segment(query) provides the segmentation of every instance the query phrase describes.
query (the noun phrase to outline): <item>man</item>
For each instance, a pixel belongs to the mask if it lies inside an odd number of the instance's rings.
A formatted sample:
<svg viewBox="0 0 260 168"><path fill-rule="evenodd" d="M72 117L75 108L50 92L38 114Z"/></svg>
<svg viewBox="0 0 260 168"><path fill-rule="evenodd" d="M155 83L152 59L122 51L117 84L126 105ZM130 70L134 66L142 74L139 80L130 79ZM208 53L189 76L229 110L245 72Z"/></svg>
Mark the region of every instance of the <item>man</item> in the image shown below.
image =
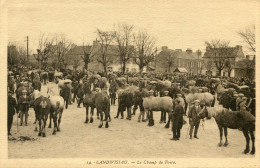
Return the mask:
<svg viewBox="0 0 260 168"><path fill-rule="evenodd" d="M242 97L244 97L244 94L243 93L239 93L238 96L238 98L236 100L236 110L239 111L240 111L240 104L242 101Z"/></svg>
<svg viewBox="0 0 260 168"><path fill-rule="evenodd" d="M247 97L242 97L242 101L239 105L240 112L241 111L247 111Z"/></svg>
<svg viewBox="0 0 260 168"><path fill-rule="evenodd" d="M80 104L83 102L84 92L83 88L83 84L82 83L78 85L77 94L78 102L78 106L76 107L80 108Z"/></svg>
<svg viewBox="0 0 260 168"><path fill-rule="evenodd" d="M188 115L189 119L190 127L190 139L192 139L193 128L195 127L194 136L194 138L199 139L197 136L197 134L200 122L200 118L196 115L201 111L201 107L199 105L200 101L199 100L195 100L194 102L194 106L192 106L190 110Z"/></svg>
<svg viewBox="0 0 260 168"><path fill-rule="evenodd" d="M112 79L112 81L109 89L111 101L111 105L115 105L116 95L117 90L118 86L115 80L116 79Z"/></svg>
<svg viewBox="0 0 260 168"><path fill-rule="evenodd" d="M68 103L70 95L70 88L68 87L68 83L64 83L65 85L61 90L60 96L62 96L64 100L65 104L65 108L67 109L68 107Z"/></svg>
<svg viewBox="0 0 260 168"><path fill-rule="evenodd" d="M22 126L23 122L23 116L25 116L25 126L29 125L28 124L27 121L28 123L28 119L29 103L29 98L26 94L28 93L26 92L28 91L24 90L23 89L22 94L19 98L18 105L19 105L20 115L21 113L20 118L21 116L20 122L20 126Z"/></svg>
<svg viewBox="0 0 260 168"><path fill-rule="evenodd" d="M233 96L231 100L231 104L230 107L232 111L236 111L236 101L238 97L238 94L233 94Z"/></svg>
<svg viewBox="0 0 260 168"><path fill-rule="evenodd" d="M183 123L183 119L184 111L183 107L180 104L180 100L176 99L178 100L175 100L175 105L172 116L172 124L173 138L170 140L179 140L180 136L180 131L182 127Z"/></svg>
<svg viewBox="0 0 260 168"><path fill-rule="evenodd" d="M18 108L17 105L16 100L13 96L12 98L13 93L12 91L8 91L8 135L12 135L11 134L10 132L13 121L13 116L15 113L15 111L18 112Z"/></svg>

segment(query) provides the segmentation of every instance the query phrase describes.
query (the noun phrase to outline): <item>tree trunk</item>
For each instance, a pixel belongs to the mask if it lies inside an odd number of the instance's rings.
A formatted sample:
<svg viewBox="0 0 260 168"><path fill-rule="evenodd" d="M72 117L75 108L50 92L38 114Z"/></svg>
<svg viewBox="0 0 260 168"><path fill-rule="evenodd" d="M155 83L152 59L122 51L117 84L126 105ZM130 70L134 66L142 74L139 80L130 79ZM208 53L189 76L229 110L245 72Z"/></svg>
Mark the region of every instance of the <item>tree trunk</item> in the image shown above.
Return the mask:
<svg viewBox="0 0 260 168"><path fill-rule="evenodd" d="M139 66L139 72L142 73L144 66L140 65Z"/></svg>
<svg viewBox="0 0 260 168"><path fill-rule="evenodd" d="M171 65L168 65L168 71L170 74Z"/></svg>
<svg viewBox="0 0 260 168"><path fill-rule="evenodd" d="M124 60L123 63L121 64L123 64L122 68L122 72L124 75L126 68L126 62Z"/></svg>
<svg viewBox="0 0 260 168"><path fill-rule="evenodd" d="M89 70L88 69L88 62L85 62L85 66L83 67L85 67L85 71Z"/></svg>
<svg viewBox="0 0 260 168"><path fill-rule="evenodd" d="M218 69L219 72L219 76L221 76L222 69Z"/></svg>
<svg viewBox="0 0 260 168"><path fill-rule="evenodd" d="M233 70L229 71L228 72L228 77L232 76L231 75L231 71Z"/></svg>

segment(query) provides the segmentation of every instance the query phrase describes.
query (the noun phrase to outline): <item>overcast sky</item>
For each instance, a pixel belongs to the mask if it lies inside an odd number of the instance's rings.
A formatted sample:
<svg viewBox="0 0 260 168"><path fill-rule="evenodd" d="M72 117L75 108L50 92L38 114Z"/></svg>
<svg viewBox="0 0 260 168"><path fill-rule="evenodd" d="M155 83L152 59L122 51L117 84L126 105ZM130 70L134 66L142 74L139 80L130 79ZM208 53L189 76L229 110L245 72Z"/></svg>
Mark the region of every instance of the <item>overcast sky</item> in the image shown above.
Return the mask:
<svg viewBox="0 0 260 168"><path fill-rule="evenodd" d="M66 3L62 1L51 1L46 0L38 3L34 0L28 0L23 3L17 0L10 0L5 4L8 9L8 41L14 41L20 44L26 44L25 40L27 35L29 36L29 45L35 54L40 33L63 33L77 45L82 45L83 41L89 44L96 38L96 27L105 30L110 30L114 24L123 22L135 25L136 30L145 29L157 39L157 46L161 48L161 46L167 46L172 49L181 49L185 50L188 48L195 50L200 49L205 51L204 41L214 39L230 40L232 45L244 45L237 34L238 31L250 25L255 23L256 19L258 1L237 0L193 1L162 1L156 0L145 1L139 0L133 1L115 0L83 1L71 1L71 3Z"/></svg>

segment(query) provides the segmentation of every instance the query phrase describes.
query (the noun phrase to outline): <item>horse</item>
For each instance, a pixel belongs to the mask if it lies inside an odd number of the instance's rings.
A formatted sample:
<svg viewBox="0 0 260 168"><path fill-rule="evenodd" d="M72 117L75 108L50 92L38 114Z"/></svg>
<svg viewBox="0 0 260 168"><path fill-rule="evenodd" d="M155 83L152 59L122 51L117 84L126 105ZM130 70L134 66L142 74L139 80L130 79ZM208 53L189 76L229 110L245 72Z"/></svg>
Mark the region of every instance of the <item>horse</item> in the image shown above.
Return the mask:
<svg viewBox="0 0 260 168"><path fill-rule="evenodd" d="M89 116L88 118L89 112L89 106L91 109L91 113L90 111L91 116L90 119L90 123L94 122L93 121L93 115L95 107L95 101L94 103L95 98L95 94L98 92L92 91L91 90L91 83L90 81L86 81L83 86L83 87L84 92L83 103L86 109L86 118L85 123L88 123L89 121ZM99 118L98 112L97 114L98 118Z"/></svg>
<svg viewBox="0 0 260 168"><path fill-rule="evenodd" d="M251 137L252 144L252 148L250 154L255 154L255 144L254 146L255 138L254 134L255 128L255 116L253 116L250 112L246 111L231 111L222 107L216 108L218 107L209 107L208 110L208 115L214 117L219 129L220 137L220 141L219 146L222 146L222 142L223 130L224 128L225 141L224 146L228 146L227 132L227 128L235 129L239 129L242 128L243 134L245 136L246 142L246 147L243 154L247 154L249 152L249 148L250 138Z"/></svg>
<svg viewBox="0 0 260 168"><path fill-rule="evenodd" d="M109 128L108 119L110 115L110 104L109 95L108 97L107 93L102 92L98 92L95 96L94 100L96 108L97 108L97 113L101 115L100 119L100 123L99 128L102 128L103 124L103 111L105 115L105 119L106 123L105 128Z"/></svg>
<svg viewBox="0 0 260 168"><path fill-rule="evenodd" d="M50 117L49 128L51 128L51 119L53 119L54 126L53 133L51 134L55 135L57 130L57 132L60 132L60 125L63 111L64 107L64 99L60 96L51 96L50 99L51 106L50 111Z"/></svg>
<svg viewBox="0 0 260 168"><path fill-rule="evenodd" d="M33 106L35 113L35 122L36 124L35 131L38 131L37 128L37 120L39 123L39 130L38 136L46 137L45 130L46 124L48 117L48 116L50 112L51 105L50 101L47 97L43 97L39 91L38 90L34 90L34 92L30 95L31 97L30 102L31 100L31 104L33 104Z"/></svg>

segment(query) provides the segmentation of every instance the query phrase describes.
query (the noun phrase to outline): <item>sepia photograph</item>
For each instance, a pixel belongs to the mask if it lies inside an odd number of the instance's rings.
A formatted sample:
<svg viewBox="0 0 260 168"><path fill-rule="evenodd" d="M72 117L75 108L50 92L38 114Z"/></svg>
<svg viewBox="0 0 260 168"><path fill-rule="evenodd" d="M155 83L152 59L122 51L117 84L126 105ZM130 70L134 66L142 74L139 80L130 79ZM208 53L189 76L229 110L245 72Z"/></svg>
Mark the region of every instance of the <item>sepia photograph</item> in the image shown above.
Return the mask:
<svg viewBox="0 0 260 168"><path fill-rule="evenodd" d="M259 22L260 0L198 0L194 1L166 0L121 0L100 1L90 0L63 1L59 0L34 1L30 0L7 0L0 3L1 43L1 129L0 134L2 167L95 167L259 167L259 150L257 150L259 139L256 127L259 123L256 113L257 62L256 56L258 52L257 37L259 37Z"/></svg>

